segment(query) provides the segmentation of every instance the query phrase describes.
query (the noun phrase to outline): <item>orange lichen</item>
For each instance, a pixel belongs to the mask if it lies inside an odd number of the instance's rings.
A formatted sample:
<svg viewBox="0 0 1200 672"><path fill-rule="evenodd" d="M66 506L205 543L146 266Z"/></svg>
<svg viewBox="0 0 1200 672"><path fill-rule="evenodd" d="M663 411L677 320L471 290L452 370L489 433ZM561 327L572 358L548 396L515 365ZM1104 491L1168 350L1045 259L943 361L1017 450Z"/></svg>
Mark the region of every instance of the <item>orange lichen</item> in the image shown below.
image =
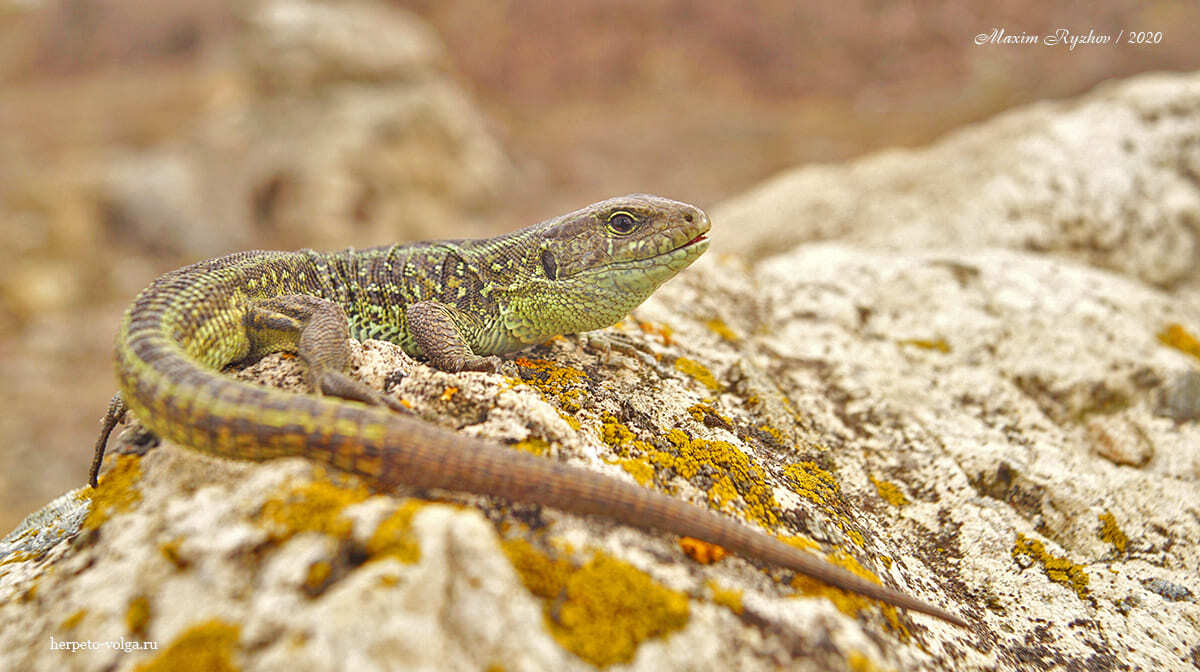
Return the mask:
<svg viewBox="0 0 1200 672"><path fill-rule="evenodd" d="M678 543L685 554L692 558L696 562L707 565L721 560L727 553L725 549L718 545L709 543L699 539L684 536L680 538Z"/></svg>
<svg viewBox="0 0 1200 672"><path fill-rule="evenodd" d="M668 325L656 325L650 322L640 321L636 323L643 332L649 335L655 335L659 336L663 345L668 346L672 345L673 341L673 330Z"/></svg>
<svg viewBox="0 0 1200 672"><path fill-rule="evenodd" d="M220 620L212 620L191 627L176 637L168 647L148 662L137 666L136 672L235 672L241 668L234 663L233 656L240 637L240 627Z"/></svg>
<svg viewBox="0 0 1200 672"><path fill-rule="evenodd" d="M457 387L450 386L445 388L439 398L443 402L448 402L452 400L455 395L458 391Z"/></svg>

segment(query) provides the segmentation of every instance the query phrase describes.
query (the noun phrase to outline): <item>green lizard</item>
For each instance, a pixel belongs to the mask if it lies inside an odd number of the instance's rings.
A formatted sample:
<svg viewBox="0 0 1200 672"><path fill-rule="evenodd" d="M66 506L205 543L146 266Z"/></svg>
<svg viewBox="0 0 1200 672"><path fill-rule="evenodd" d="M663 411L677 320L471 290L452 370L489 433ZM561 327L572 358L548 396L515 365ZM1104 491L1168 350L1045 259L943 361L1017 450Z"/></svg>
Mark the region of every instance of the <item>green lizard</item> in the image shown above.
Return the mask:
<svg viewBox="0 0 1200 672"><path fill-rule="evenodd" d="M613 519L624 524L703 539L749 557L780 565L849 591L966 626L963 618L900 592L866 580L752 528L713 512L623 481L515 451L480 439L462 436L407 415L390 398L347 375L349 337L387 339L444 370L497 370L498 355L544 341L555 335L600 329L617 321L705 251L710 223L706 214L694 206L654 196L636 195L607 200L519 231L489 239L422 243L332 253L251 251L208 260L162 275L140 294L124 318L116 343L116 369L120 389L104 418L89 478L94 488L109 434L129 409L152 433L188 447L222 457L255 460L298 454L360 476L380 490L398 485L466 491ZM278 351L295 351L306 365L314 395L299 395L234 380L219 373L225 365Z"/></svg>

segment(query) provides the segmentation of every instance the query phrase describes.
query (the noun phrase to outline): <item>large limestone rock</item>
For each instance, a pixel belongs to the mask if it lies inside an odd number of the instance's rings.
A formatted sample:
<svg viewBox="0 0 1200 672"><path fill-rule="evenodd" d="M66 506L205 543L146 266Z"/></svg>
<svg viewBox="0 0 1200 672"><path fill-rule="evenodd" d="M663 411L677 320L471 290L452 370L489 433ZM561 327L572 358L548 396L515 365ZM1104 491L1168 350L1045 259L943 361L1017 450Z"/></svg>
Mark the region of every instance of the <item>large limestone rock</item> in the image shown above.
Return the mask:
<svg viewBox="0 0 1200 672"><path fill-rule="evenodd" d="M1176 250L1195 241L1197 184L1143 185L1145 201L1115 189L1071 188L1054 198L1017 188L1008 201L1040 242L1035 250L978 223L1003 220L966 196L996 204L995 185L1034 184L1039 165L997 161L1014 146L1038 146L1077 187L1100 170L1116 185L1152 170L1129 159L1124 170L1100 166L1075 138L1122 133L1135 148L1155 144L1154 115L1176 127L1200 128L1200 76L1130 80L1069 104L1039 106L963 132L977 152L951 139L888 180L879 172L861 203L891 198L925 226L895 217L909 238L850 218L812 244L779 231L818 232L834 209L811 209L810 178L784 178L715 211L717 231L737 226L741 257L715 251L661 290L608 340L557 339L516 361L519 377L434 372L382 344L369 342L356 353L359 376L401 397L429 420L656 488L777 533L975 621L969 630L893 610L734 556L706 564L684 553L676 539L553 511L444 493L377 493L319 472L303 459L235 465L125 436L98 490L69 493L0 545L0 667L15 669L127 669L152 660L167 666L200 654L247 669L733 669L864 670L1193 669L1200 655L1200 397L1198 386L1200 307ZM824 196L834 201L862 186L854 171L887 157L823 171ZM1174 147L1155 145L1154 165L1195 166L1198 133L1180 133ZM1172 246L1138 245L1150 216L1169 208L1178 226ZM1075 231L1109 229L1126 244L1124 257L1078 248ZM237 374L296 386L295 362L269 360ZM158 650L54 651L49 642L155 642ZM1078 215L1078 228L1062 229L1047 208ZM1144 216L1102 218L1117 200ZM1156 249L1173 272L1151 275ZM1134 99L1147 101L1144 115L1123 113Z"/></svg>

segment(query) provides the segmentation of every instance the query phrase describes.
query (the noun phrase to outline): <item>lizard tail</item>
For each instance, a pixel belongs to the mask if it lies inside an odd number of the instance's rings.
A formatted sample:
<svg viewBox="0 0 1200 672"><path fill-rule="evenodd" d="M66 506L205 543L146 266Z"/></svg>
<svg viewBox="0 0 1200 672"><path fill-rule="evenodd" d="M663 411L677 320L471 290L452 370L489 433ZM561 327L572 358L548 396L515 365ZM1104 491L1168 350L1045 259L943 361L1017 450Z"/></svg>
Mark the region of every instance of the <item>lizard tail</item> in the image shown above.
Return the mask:
<svg viewBox="0 0 1200 672"><path fill-rule="evenodd" d="M515 501L536 503L574 513L599 516L631 526L693 537L718 545L740 555L783 566L822 582L903 608L927 614L966 628L967 620L948 611L841 569L806 551L787 544L763 532L709 510L630 483L511 450L478 439L456 435L423 422L393 415L388 425L393 437L385 459L386 469L375 477L383 485L403 484L466 491ZM415 441L417 445L442 445L436 455L404 449L404 444Z"/></svg>

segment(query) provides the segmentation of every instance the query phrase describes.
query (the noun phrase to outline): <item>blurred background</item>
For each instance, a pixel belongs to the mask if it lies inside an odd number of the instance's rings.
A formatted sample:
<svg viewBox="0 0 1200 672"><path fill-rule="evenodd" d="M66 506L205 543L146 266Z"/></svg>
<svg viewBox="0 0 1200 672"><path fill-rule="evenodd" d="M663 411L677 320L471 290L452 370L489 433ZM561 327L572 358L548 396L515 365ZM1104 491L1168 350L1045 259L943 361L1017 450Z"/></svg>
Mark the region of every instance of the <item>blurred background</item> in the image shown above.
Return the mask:
<svg viewBox="0 0 1200 672"><path fill-rule="evenodd" d="M238 249L365 246L420 238L481 236L521 226L612 195L644 190L709 207L792 165L846 160L886 147L922 145L955 128L1031 101L1077 95L1104 80L1146 71L1194 69L1200 61L1200 4L1190 0L1114 0L1062 3L1011 0L976 8L950 1L801 3L791 0L506 2L502 0L358 2L190 0L0 0L0 531L59 494L84 483L100 415L115 390L110 349L122 310L160 272ZM1049 35L1061 27L1081 35L1161 31L1159 43L1062 46L975 44L977 34Z"/></svg>

